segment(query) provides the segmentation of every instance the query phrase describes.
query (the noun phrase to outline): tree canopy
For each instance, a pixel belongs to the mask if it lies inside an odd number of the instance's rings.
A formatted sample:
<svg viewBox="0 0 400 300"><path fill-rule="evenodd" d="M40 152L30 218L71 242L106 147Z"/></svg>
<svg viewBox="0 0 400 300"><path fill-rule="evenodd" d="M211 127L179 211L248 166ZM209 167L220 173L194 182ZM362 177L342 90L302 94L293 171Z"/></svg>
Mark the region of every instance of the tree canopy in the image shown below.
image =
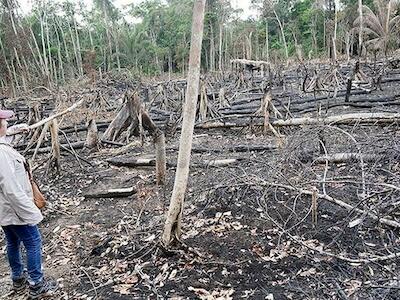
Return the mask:
<svg viewBox="0 0 400 300"><path fill-rule="evenodd" d="M14 89L23 89L32 84L57 85L86 74L122 70L134 75L160 75L167 72L184 74L187 70L193 0L145 0L137 5L130 5L127 10L116 7L112 0L93 0L92 7L86 7L83 2L67 0L56 2L46 0L34 1L33 8L26 16L20 13L18 0L2 0L0 7L0 85L4 88L12 85ZM358 0L253 0L252 3L259 13L245 20L241 18L242 11L234 9L229 0L211 0L207 2L202 57L202 71L221 71L229 66L229 61L234 58L279 61L285 60L286 56L299 59L329 57L332 52L332 37L335 36L335 48L338 55L357 55L359 27ZM364 21L363 35L366 51L381 51L385 55L399 48L399 1L363 0ZM377 45L374 40L385 46L372 49L371 45Z"/></svg>

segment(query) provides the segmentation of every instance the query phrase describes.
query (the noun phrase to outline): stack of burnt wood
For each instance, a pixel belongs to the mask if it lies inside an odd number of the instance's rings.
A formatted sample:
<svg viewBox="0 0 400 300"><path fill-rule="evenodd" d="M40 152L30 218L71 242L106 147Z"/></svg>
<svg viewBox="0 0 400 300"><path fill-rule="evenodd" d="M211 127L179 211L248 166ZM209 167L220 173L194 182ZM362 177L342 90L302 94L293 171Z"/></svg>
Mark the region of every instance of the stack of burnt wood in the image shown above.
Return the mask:
<svg viewBox="0 0 400 300"><path fill-rule="evenodd" d="M356 62L349 65L305 64L290 68L279 66L272 66L268 63L243 60L234 60L233 65L242 66L220 74L208 74L201 77L198 107L195 126L199 129L257 126L280 139L279 128L283 126L294 126L309 124L366 122L395 122L399 121L400 89L400 70L396 64L389 62L360 63ZM85 117L66 124L65 119L61 126L48 122L37 128L29 137L19 144L20 149L24 149L34 157L39 153L54 152L54 144L46 135L49 129L56 128L60 151L67 151L79 157L74 150L82 147L94 152L102 145L124 146L137 137L142 139L146 130L153 138L159 157L163 157L165 133L170 134L179 130L182 118L182 110L186 89L186 80L173 80L148 84L126 84L112 100L108 99L97 90L87 91L75 99L85 99L86 103L81 111ZM57 112L56 100L40 99L30 106L22 99L7 107L16 110L18 118L33 124ZM164 169L165 163L161 161L160 169ZM133 85L134 89L126 90Z"/></svg>
<svg viewBox="0 0 400 300"><path fill-rule="evenodd" d="M303 65L286 70L278 66L273 68L264 62L257 63L252 61L234 60L235 65L245 64L241 71L223 74L218 77L204 76L201 82L197 120L197 124L199 128L246 126L254 124L263 124L263 116L259 113L265 103L266 94L270 95L271 99L269 110L272 114L270 119L280 124L290 124L290 119L308 116L317 118L346 114L397 113L400 103L400 69L394 68L390 62L361 63L357 62L351 65ZM179 125L185 85L184 80L174 83L161 83L157 85L158 94L151 98L149 109L151 116L160 127ZM246 84L238 85L244 73ZM247 71L249 63L252 68L251 72ZM265 69L261 73L261 66Z"/></svg>

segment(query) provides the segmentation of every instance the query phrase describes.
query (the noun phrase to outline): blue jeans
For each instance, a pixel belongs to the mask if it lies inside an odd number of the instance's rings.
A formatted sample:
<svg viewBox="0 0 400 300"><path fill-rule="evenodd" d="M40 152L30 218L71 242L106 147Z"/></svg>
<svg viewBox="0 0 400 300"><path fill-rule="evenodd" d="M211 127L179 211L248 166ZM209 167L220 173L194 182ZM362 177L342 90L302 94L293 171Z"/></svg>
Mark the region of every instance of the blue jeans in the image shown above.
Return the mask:
<svg viewBox="0 0 400 300"><path fill-rule="evenodd" d="M27 268L31 283L36 284L40 282L43 278L42 265L42 244L40 232L37 226L23 225L10 225L2 227L7 241L7 254L12 273L12 279L16 280L23 277L24 265L21 259L20 247L22 242L26 250L27 264Z"/></svg>

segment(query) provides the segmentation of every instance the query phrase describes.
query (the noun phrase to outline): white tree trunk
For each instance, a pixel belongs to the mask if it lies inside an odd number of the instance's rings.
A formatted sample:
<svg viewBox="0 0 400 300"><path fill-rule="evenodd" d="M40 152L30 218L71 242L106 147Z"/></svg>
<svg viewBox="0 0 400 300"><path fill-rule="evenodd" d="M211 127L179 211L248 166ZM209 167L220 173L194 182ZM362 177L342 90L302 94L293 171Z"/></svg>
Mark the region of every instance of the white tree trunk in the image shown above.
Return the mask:
<svg viewBox="0 0 400 300"><path fill-rule="evenodd" d="M285 54L286 62L288 59L288 49L286 41L286 38L284 33L284 29L279 17L278 16L275 10L275 8L273 11L275 15L277 21L280 29L283 42L285 50Z"/></svg>
<svg viewBox="0 0 400 300"><path fill-rule="evenodd" d="M80 40L77 27L77 23L75 17L73 17L74 27L76 38L77 53L78 63L78 67L80 74L80 76L83 76L83 71L82 60L81 53Z"/></svg>
<svg viewBox="0 0 400 300"><path fill-rule="evenodd" d="M268 63L269 61L269 34L268 23L268 19L266 19L266 23L265 32L266 36L265 41L265 47L266 55L265 59Z"/></svg>
<svg viewBox="0 0 400 300"><path fill-rule="evenodd" d="M335 63L337 60L337 44L336 46L337 40L337 25L338 21L337 8L337 3L335 0L335 7L334 24L334 30L332 40L332 58Z"/></svg>
<svg viewBox="0 0 400 300"><path fill-rule="evenodd" d="M222 50L223 46L223 22L221 19L219 26L219 58L218 56L219 62L218 60L219 71L222 72L222 66L223 54Z"/></svg>
<svg viewBox="0 0 400 300"><path fill-rule="evenodd" d="M360 58L362 53L363 35L363 19L362 4L362 0L358 0L358 6L360 22L359 35L359 48L358 52Z"/></svg>
<svg viewBox="0 0 400 300"><path fill-rule="evenodd" d="M192 139L193 135L196 111L199 88L201 53L203 34L205 4L207 0L196 0L194 4L193 12L191 45L189 63L189 68L187 80L188 84L183 112L183 121L178 158L174 187L162 237L162 242L166 247L170 245L172 241L180 239L181 233L181 223L183 208L184 198L187 186L192 145Z"/></svg>

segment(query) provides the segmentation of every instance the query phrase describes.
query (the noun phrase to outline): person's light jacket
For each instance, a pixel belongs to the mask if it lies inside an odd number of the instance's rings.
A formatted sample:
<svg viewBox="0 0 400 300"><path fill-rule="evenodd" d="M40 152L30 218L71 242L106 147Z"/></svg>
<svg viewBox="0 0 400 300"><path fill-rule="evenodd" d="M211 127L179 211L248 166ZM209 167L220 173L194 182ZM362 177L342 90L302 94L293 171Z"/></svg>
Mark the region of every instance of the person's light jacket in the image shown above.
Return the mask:
<svg viewBox="0 0 400 300"><path fill-rule="evenodd" d="M25 159L10 145L11 139L7 137L0 137L0 226L17 225L35 225L42 221L43 217L40 211L33 202L32 188L24 165Z"/></svg>

